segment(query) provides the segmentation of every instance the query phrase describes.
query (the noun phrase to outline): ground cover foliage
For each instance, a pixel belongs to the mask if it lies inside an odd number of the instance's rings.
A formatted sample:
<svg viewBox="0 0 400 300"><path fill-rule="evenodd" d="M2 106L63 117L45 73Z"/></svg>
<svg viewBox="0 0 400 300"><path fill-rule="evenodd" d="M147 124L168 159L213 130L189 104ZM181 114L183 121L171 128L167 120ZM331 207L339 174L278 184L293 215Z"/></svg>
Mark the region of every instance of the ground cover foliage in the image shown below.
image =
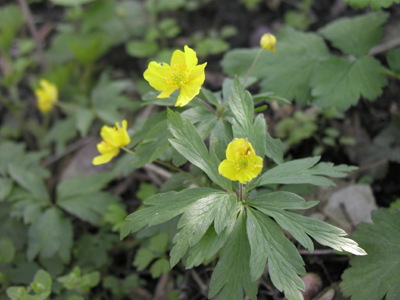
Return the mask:
<svg viewBox="0 0 400 300"><path fill-rule="evenodd" d="M400 8L397 0L278 1L240 0L231 1L175 0L125 1L121 0L21 0L0 3L0 299L24 300L55 299L230 299L399 299L400 189L398 182L400 155L399 117L400 43L398 39ZM276 35L277 43L268 34L260 46L261 36L266 33ZM343 203L335 208L338 197Z"/></svg>

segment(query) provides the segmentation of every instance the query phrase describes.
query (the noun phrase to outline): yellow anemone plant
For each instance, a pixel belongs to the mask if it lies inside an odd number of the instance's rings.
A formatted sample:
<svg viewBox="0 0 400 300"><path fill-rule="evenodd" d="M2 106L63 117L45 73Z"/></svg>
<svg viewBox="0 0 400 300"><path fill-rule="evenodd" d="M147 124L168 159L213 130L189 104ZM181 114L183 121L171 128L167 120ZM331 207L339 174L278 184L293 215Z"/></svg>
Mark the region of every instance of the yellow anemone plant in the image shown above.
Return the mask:
<svg viewBox="0 0 400 300"><path fill-rule="evenodd" d="M154 61L150 62L147 69L144 73L144 77L153 88L161 92L156 98L168 98L174 91L179 89L180 93L175 104L175 106L181 107L186 105L198 94L205 79L205 67L207 63L200 64L199 66L196 52L188 46L184 46L184 52L179 50L174 51L171 59L170 64L164 63L158 63Z"/></svg>
<svg viewBox="0 0 400 300"><path fill-rule="evenodd" d="M221 162L218 169L219 173L223 176L233 181L238 181L243 184L247 183L259 175L263 167L263 160L261 157L257 156L251 144L247 139L241 138L237 138L228 144L226 151L226 159Z"/></svg>
<svg viewBox="0 0 400 300"><path fill-rule="evenodd" d="M54 104L58 99L58 91L57 86L50 82L46 80L43 79L39 81L39 88L35 89L34 91L37 98L37 106L41 113L45 114L52 110Z"/></svg>
<svg viewBox="0 0 400 300"><path fill-rule="evenodd" d="M130 138L127 132L127 127L128 125L126 120L122 120L122 126L117 122L114 127L104 126L102 128L100 134L103 140L103 141L97 144L97 148L101 155L94 157L92 164L97 165L108 163L111 159L119 154L120 148L125 146L130 143Z"/></svg>

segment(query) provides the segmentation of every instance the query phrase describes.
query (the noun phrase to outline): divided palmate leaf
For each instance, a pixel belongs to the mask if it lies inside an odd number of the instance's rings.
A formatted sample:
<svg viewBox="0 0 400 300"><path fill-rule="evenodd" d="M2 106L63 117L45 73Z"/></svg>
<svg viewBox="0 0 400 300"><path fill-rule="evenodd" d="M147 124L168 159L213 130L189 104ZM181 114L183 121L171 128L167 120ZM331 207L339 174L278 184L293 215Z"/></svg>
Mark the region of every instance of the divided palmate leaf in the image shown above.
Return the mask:
<svg viewBox="0 0 400 300"><path fill-rule="evenodd" d="M347 235L345 231L322 221L308 217L303 216L289 210L300 209L307 209L317 204L315 201L305 202L301 197L291 193L285 192L275 192L277 193L264 194L257 197L248 202L252 206L263 213L273 218L281 227L289 232L306 248L311 252L315 249L310 238L311 237L321 244L332 248L339 251L346 251L358 255L366 255L366 252L353 240L343 237Z"/></svg>
<svg viewBox="0 0 400 300"><path fill-rule="evenodd" d="M205 172L212 181L227 190L232 190L232 182L221 176L218 172L219 159L212 153L209 153L203 141L192 123L186 119L182 118L179 113L168 110L168 127L174 138L169 140L173 147L190 162Z"/></svg>
<svg viewBox="0 0 400 300"><path fill-rule="evenodd" d="M191 189L187 189L180 192L170 192L158 194L148 198L143 202L147 206L129 215L126 219L125 224L121 231L121 238L126 237L129 233L137 231L146 226L152 226L163 223L183 213L191 205L200 199L206 198L214 194L221 194L220 190L205 188L193 188Z"/></svg>
<svg viewBox="0 0 400 300"><path fill-rule="evenodd" d="M233 230L221 252L220 258L215 268L211 278L209 294L209 298L216 297L217 300L223 300L227 299L232 300L244 300L244 293L252 300L257 300L257 282L251 280L250 275L249 261L250 257L250 248L246 230L246 217L244 213L240 213Z"/></svg>
<svg viewBox="0 0 400 300"><path fill-rule="evenodd" d="M351 300L378 300L384 298L388 300L395 300L399 299L400 293L400 286L399 282L400 274L400 211L391 211L382 209L372 213L372 219L375 224L360 224L352 236L368 252L368 256L362 257L355 257L350 261L351 267L346 270L342 276L343 281L340 286L345 296L351 296Z"/></svg>
<svg viewBox="0 0 400 300"><path fill-rule="evenodd" d="M287 299L292 300L303 299L300 290L304 290L305 287L303 282L298 275L306 275L304 263L296 247L288 240L279 226L264 214L253 209L249 208L247 211L247 233L250 244L251 251L250 262L250 272L252 280L257 280L262 274L264 270L266 262L268 262L268 269L271 280L275 287L284 292Z"/></svg>
<svg viewBox="0 0 400 300"><path fill-rule="evenodd" d="M173 239L174 245L171 251L171 267L175 266L178 262L185 254L189 248L197 244L208 230L212 223L214 223L215 232L219 235L227 226L231 230L235 222L240 207L235 194L228 194L224 192L217 193L214 193L206 197L199 199L188 207L186 209L179 221L178 226L179 231Z"/></svg>
<svg viewBox="0 0 400 300"><path fill-rule="evenodd" d="M321 61L330 57L329 52L323 40L319 35L312 33L304 33L288 28L286 28L277 35L279 41L276 53L264 51L261 54L258 61L255 65L251 75L258 78L265 79L261 84L262 91L272 92L289 100L294 99L299 103L306 104L311 98L310 81L315 68ZM238 74L243 77L260 49L240 49L228 52L223 59L222 64L225 72L230 75Z"/></svg>
<svg viewBox="0 0 400 300"><path fill-rule="evenodd" d="M73 240L73 234L72 225L69 219L65 218L61 211L57 207L52 207L43 212L41 216L35 220L33 224L30 226L28 234L29 235L27 256L29 260L33 260L38 255L43 258L50 258L56 255L65 263L68 263L70 259L70 252Z"/></svg>
<svg viewBox="0 0 400 300"><path fill-rule="evenodd" d="M320 106L328 108L335 107L340 110L344 110L356 104L360 97L364 97L369 100L374 100L382 93L382 89L386 84L386 79L384 74L384 70L380 62L373 58L366 56L356 60L349 60L341 58L332 58L324 61L317 67L311 79L312 93L316 101Z"/></svg>
<svg viewBox="0 0 400 300"><path fill-rule="evenodd" d="M357 169L356 167L341 165L335 166L331 163L322 162L318 163L321 157L317 156L312 158L299 159L283 163L267 171L253 183L256 186L271 184L310 184L320 186L331 186L335 185L334 182L322 176L326 176L338 178L346 176L348 172Z"/></svg>
<svg viewBox="0 0 400 300"><path fill-rule="evenodd" d="M352 7L357 8L364 8L368 6L369 5L373 8L371 9L377 10L383 8L387 8L395 3L400 3L400 0L341 0L343 1L350 4Z"/></svg>
<svg viewBox="0 0 400 300"><path fill-rule="evenodd" d="M333 46L339 49L345 53L361 57L368 54L369 50L380 42L383 30L382 26L388 18L388 15L382 12L377 12L351 18L343 18L331 23L320 30L319 32L333 44Z"/></svg>
<svg viewBox="0 0 400 300"><path fill-rule="evenodd" d="M258 156L264 157L266 150L266 125L263 116L253 121L254 111L254 103L251 94L247 91L245 91L243 86L236 76L232 88L231 95L228 100L229 106L234 116L234 120L232 126L234 138L247 138L254 148L255 151Z"/></svg>

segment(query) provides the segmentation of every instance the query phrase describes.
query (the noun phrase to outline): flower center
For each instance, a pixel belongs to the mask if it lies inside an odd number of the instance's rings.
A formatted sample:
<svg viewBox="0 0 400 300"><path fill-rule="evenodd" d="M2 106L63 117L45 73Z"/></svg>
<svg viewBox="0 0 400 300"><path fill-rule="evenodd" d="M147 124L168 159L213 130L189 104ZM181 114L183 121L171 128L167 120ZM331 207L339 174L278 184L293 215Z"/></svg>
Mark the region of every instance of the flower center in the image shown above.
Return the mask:
<svg viewBox="0 0 400 300"><path fill-rule="evenodd" d="M189 77L189 73L187 69L186 65L180 64L175 64L171 66L171 70L169 74L167 76L166 81L168 85L176 89L179 89L187 83Z"/></svg>

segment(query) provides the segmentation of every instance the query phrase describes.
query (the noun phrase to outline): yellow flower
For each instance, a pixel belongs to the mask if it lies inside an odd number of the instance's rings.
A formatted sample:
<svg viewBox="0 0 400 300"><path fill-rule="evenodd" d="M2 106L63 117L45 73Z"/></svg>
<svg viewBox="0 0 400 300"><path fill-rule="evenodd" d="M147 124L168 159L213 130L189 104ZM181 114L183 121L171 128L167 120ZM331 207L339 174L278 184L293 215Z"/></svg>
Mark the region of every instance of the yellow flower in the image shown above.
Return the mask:
<svg viewBox="0 0 400 300"><path fill-rule="evenodd" d="M42 79L39 83L39 88L35 89L35 94L37 98L37 106L40 111L44 114L47 113L52 110L53 107L58 98L58 91L57 86L47 81Z"/></svg>
<svg viewBox="0 0 400 300"><path fill-rule="evenodd" d="M205 79L205 72L204 70L207 62L197 66L198 60L195 51L188 46L184 46L184 52L178 50L174 51L169 65L165 63L150 62L147 69L144 73L144 77L154 89L162 92L156 98L168 98L174 91L179 89L180 93L174 106L184 106L190 102L199 92L202 85Z"/></svg>
<svg viewBox="0 0 400 300"><path fill-rule="evenodd" d="M103 126L101 130L100 134L103 140L103 141L97 144L97 148L101 155L97 156L93 159L92 164L97 165L108 163L111 159L119 154L120 148L125 146L130 143L130 138L127 132L127 121L123 119L122 124L122 128L118 122L115 125L115 127Z"/></svg>
<svg viewBox="0 0 400 300"><path fill-rule="evenodd" d="M263 160L261 157L257 156L250 142L243 138L238 139L236 138L229 144L226 150L226 155L227 159L223 160L220 164L218 170L221 175L233 181L238 181L243 184L247 183L259 175L263 167Z"/></svg>
<svg viewBox="0 0 400 300"><path fill-rule="evenodd" d="M276 51L275 47L277 43L277 40L275 36L271 34L267 33L261 37L260 44L261 47L266 50L270 50L275 53Z"/></svg>

